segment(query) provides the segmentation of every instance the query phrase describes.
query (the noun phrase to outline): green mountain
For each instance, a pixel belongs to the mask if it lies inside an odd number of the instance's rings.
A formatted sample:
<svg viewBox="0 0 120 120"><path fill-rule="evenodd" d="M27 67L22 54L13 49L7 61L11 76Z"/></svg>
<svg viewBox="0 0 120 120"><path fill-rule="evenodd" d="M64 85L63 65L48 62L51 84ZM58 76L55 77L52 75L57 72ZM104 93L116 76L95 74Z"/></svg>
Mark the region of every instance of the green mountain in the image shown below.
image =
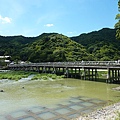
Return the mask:
<svg viewBox="0 0 120 120"><path fill-rule="evenodd" d="M12 57L11 59L14 60L19 59L20 61L20 55L19 57L21 50L22 49L29 44L34 41L34 38L30 37L32 38L28 37L20 36L5 36L7 37L3 36L0 36L0 56L8 55Z"/></svg>
<svg viewBox="0 0 120 120"><path fill-rule="evenodd" d="M81 44L86 48L89 53L93 55L96 60L116 60L120 59L120 41L115 39L116 30L114 29L104 28L98 31L94 31L86 34L82 34L78 36L74 37L71 37L71 39Z"/></svg>
<svg viewBox="0 0 120 120"><path fill-rule="evenodd" d="M31 38L27 38L22 36L4 37L1 36L0 39L0 51L1 51L0 55L7 55L11 56L11 60L21 60L25 61L38 62L54 61L73 61L86 60L89 58L87 57L93 58L86 50L83 46L74 41L73 41L69 38L68 37L61 34L55 33L45 33L37 37Z"/></svg>
<svg viewBox="0 0 120 120"><path fill-rule="evenodd" d="M70 38L61 34L55 33L44 33L39 36L35 37L14 36L10 36L4 37L6 36L0 36L0 56L11 56L11 61L19 61L17 60L36 62L52 62L65 61L69 61L94 60L116 60L120 59L120 41L115 39L115 33L116 33L114 29L104 28L98 31L94 31L90 33L84 34L78 35L80 36L72 37Z"/></svg>
<svg viewBox="0 0 120 120"><path fill-rule="evenodd" d="M68 37L61 34L53 33L45 33L37 37L35 41L24 48L22 54L21 58L25 56L28 56L27 60L34 62L39 62L54 61L78 61L84 59L82 60L87 60L86 56L90 56L89 54L83 46L74 41L73 41L69 38Z"/></svg>

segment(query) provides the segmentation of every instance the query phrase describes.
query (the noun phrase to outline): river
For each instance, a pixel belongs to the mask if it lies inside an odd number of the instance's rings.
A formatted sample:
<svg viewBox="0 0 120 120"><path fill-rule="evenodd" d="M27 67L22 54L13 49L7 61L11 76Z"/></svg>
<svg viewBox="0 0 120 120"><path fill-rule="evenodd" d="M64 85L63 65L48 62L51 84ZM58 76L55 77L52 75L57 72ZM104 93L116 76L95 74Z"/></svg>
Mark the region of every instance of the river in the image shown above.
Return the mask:
<svg viewBox="0 0 120 120"><path fill-rule="evenodd" d="M64 79L53 81L39 81L41 80L27 81L22 80L20 81L13 81L11 82L6 80L6 82L0 82L0 89L4 90L4 92L0 92L0 115L3 114L4 114L17 110L39 105L42 106L53 106L56 104L58 104L70 98L71 97L86 96L84 97L94 98L107 101L108 103L120 101L120 92L118 91L113 90L112 88L120 86L116 84L108 84L100 82L87 81L83 80L76 79L72 79L66 78L68 79Z"/></svg>

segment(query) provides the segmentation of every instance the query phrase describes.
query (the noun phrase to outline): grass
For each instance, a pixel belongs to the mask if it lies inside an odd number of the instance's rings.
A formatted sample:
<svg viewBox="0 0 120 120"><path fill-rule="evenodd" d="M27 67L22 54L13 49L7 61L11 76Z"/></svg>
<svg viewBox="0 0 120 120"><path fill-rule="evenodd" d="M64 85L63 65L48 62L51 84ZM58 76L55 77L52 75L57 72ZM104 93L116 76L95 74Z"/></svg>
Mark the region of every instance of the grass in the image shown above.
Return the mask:
<svg viewBox="0 0 120 120"><path fill-rule="evenodd" d="M56 79L60 79L64 77L65 76L58 76L55 74L40 74L36 72L32 72L22 71L11 71L7 72L1 72L0 75L0 79L4 79L15 80L17 81L21 79L21 78L25 78L32 74L36 75L31 79L34 80L48 80L53 79L51 80Z"/></svg>
<svg viewBox="0 0 120 120"><path fill-rule="evenodd" d="M45 74L37 74L31 79L34 80L51 80L49 79L53 80L56 79L60 79L64 77L65 76L58 76L55 74L47 74L43 73Z"/></svg>
<svg viewBox="0 0 120 120"><path fill-rule="evenodd" d="M36 74L32 72L18 71L10 71L8 72L1 72L0 75L0 79L4 79L15 80L17 81L22 78L25 78L32 74Z"/></svg>

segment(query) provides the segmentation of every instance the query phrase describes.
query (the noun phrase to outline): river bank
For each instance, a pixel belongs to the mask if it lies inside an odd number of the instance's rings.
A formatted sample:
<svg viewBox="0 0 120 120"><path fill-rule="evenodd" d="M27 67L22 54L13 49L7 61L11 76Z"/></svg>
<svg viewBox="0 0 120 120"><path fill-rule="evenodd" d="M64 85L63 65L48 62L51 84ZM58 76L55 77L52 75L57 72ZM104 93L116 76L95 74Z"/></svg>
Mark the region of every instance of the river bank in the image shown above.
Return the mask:
<svg viewBox="0 0 120 120"><path fill-rule="evenodd" d="M114 104L113 105L107 106L103 108L93 112L85 116L81 116L75 120L120 120L120 102Z"/></svg>

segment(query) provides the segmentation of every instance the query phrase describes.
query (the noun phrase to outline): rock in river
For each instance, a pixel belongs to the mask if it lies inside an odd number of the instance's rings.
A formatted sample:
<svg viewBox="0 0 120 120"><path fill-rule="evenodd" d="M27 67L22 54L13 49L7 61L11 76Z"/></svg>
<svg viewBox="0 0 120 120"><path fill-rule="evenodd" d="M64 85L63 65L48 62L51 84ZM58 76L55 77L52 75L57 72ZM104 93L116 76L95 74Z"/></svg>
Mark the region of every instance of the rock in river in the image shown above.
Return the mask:
<svg viewBox="0 0 120 120"><path fill-rule="evenodd" d="M4 90L0 90L0 92L4 92Z"/></svg>

